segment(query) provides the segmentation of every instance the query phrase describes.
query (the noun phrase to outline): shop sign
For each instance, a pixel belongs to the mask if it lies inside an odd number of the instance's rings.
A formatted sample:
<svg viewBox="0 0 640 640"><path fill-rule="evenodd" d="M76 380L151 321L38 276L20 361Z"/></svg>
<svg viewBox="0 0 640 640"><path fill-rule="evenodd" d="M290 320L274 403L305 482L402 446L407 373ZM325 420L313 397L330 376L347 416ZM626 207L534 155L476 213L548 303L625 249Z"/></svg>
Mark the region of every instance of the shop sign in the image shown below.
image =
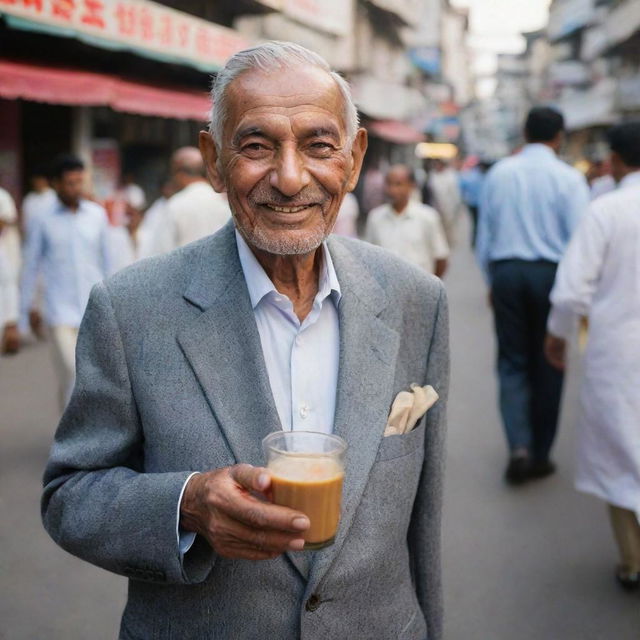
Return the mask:
<svg viewBox="0 0 640 640"><path fill-rule="evenodd" d="M213 70L222 67L227 58L250 44L242 35L233 30L147 0L0 0L0 13L8 16L10 26L27 29L37 26L42 30L58 35L75 37L97 46L114 49L131 49L150 57L171 61L178 61L207 70Z"/></svg>
<svg viewBox="0 0 640 640"><path fill-rule="evenodd" d="M441 70L441 52L439 47L435 46L425 46L421 47L415 47L409 50L409 57L413 64L425 73L432 75L438 75Z"/></svg>

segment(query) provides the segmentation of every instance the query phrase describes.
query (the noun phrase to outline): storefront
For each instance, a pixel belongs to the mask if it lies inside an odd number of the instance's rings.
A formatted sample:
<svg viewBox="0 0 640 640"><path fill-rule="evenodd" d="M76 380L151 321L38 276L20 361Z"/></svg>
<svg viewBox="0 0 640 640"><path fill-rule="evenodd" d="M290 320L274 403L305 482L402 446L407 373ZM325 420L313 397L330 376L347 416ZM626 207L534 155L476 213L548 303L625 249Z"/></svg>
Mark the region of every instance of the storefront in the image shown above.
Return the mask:
<svg viewBox="0 0 640 640"><path fill-rule="evenodd" d="M133 173L136 181L153 197L172 151L179 146L197 143L197 134L208 118L209 100L207 92L211 77L230 55L250 43L233 30L147 0L108 1L0 0L0 114L3 124L0 140L0 182L19 201L27 189L29 176L59 153L72 151L82 156L91 169L91 191L99 198L108 197L124 171Z"/></svg>

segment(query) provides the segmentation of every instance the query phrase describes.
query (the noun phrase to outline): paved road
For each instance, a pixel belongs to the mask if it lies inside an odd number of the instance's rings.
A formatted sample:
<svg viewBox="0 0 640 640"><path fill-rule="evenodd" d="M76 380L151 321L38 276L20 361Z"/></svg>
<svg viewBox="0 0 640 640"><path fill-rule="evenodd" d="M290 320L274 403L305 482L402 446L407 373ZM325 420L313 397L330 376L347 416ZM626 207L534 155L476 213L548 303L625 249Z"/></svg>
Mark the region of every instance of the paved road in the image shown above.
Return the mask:
<svg viewBox="0 0 640 640"><path fill-rule="evenodd" d="M596 500L577 495L572 488L572 408L575 403L575 380L571 379L566 396L563 427L556 454L560 470L556 477L513 491L500 482L506 456L494 400L496 392L493 371L493 341L483 285L467 250L460 246L447 280L452 312L453 380L451 403L444 542L445 593L447 616L447 640L638 640L640 636L640 599L618 591L610 576L616 557L602 505ZM40 480L56 421L55 394L47 345L29 344L18 357L0 360L0 637L4 640L104 640L115 638L126 589L125 580L79 561L56 547L41 528L38 508Z"/></svg>

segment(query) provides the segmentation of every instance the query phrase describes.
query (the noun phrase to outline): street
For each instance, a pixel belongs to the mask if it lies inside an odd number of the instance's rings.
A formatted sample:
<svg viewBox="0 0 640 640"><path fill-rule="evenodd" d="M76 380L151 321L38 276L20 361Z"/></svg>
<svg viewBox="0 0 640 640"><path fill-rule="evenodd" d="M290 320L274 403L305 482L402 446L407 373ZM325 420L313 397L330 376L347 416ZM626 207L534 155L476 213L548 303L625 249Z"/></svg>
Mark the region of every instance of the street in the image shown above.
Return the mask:
<svg viewBox="0 0 640 640"><path fill-rule="evenodd" d="M444 537L444 569L447 640L637 640L640 636L640 598L621 591L612 580L616 554L603 503L575 492L572 486L573 429L577 392L576 367L568 380L560 436L554 453L559 472L550 478L514 490L502 483L506 452L496 406L496 385L493 371L494 343L486 291L468 248L465 220L447 280L451 309L452 383L450 406ZM2 409L0 465L0 638L8 640L53 640L108 639L115 638L125 597L126 581L65 554L48 537L40 524L39 503L41 477L57 418L53 373L47 344L28 343L17 357L0 359L0 405Z"/></svg>

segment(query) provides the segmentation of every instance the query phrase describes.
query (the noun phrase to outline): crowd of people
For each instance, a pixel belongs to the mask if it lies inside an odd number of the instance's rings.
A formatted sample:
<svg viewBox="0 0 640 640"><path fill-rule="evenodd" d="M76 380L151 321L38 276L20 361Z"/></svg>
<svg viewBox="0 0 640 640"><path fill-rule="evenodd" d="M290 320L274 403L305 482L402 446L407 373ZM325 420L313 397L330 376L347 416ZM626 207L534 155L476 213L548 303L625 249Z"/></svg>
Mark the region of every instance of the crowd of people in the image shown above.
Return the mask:
<svg viewBox="0 0 640 640"><path fill-rule="evenodd" d="M364 222L353 194L367 143L347 91L319 57L299 47L275 43L238 55L213 89L230 102L226 125L237 128L233 145L216 138L229 131L219 123L202 139L203 151L187 146L174 152L160 198L147 207L145 194L129 175L106 208L83 196L86 178L83 162L70 155L57 158L47 176L37 175L22 205L22 241L17 234L15 204L0 190L0 315L4 352L17 352L24 332L49 333L62 410L74 389L76 344L83 314L86 325L78 346L79 378L47 471L44 520L55 538L82 557L135 579L142 570L149 581L200 582L212 565L211 548L227 558L265 558L301 548L296 532L266 505L257 524L245 494L268 490L257 471L226 465L230 457L221 454L214 472L172 474L166 470L211 468L211 454L229 441L238 461L255 462L257 446L237 431L238 420L253 424L265 414L292 429L304 427L314 397L327 421L352 418L338 384L346 384L353 402L363 394L361 409L385 414L383 380L400 388L418 380L435 386L443 401L427 419L425 446L386 442L389 460L421 450L419 463L403 470L410 481L392 483L399 499L384 504L409 524L412 573L398 569L397 584L423 609L414 633L440 637L436 550L426 559L421 549L431 548L439 507L443 415L447 386L446 310L441 282L423 274L444 277L456 241L458 220L466 208L472 220L471 242L487 284L498 345L499 403L509 454L504 480L515 487L555 473L551 454L557 427L568 345L580 318L588 318L589 328L580 416L577 488L606 500L620 553L617 581L628 590L640 587L640 405L637 392L640 325L640 123L620 124L610 131L611 157L588 178L558 158L564 135L564 117L554 108L536 107L527 115L524 148L494 165L480 158L469 159L458 173L443 159L432 159L419 178L411 165L393 164L384 175L385 202L369 209ZM87 467L122 500L123 523L106 522L107 513L92 507L93 528L106 538L93 549L78 541L81 532L64 530L63 510L81 508L88 498L102 504L94 484L67 482L74 467L84 474ZM174 511L146 513L163 533L158 546L180 548L159 559L148 552L147 537L123 532L128 519L137 520L149 494ZM212 485L243 490L228 496L228 511L241 543L213 537ZM296 76L321 124L307 132L291 96L271 70L284 67ZM198 390L203 390L221 428L191 433L173 449L166 442L198 413L204 423L211 418ZM363 447L352 455L364 466L373 464L380 443L368 432L351 433ZM372 554L357 540L346 546L369 582L377 570ZM219 570L227 584L248 584L252 569L228 562ZM383 543L379 509L364 506L360 524ZM78 426L87 420L103 439L89 461L82 458L87 436ZM121 539L132 534L133 545L153 568L138 569ZM334 221L339 235L362 238L388 251L345 240L324 243ZM126 265L188 245L186 250L121 273ZM290 570L274 564L262 577L285 585ZM176 383L190 390L174 407L165 390ZM410 485L416 487L433 512L411 507ZM131 594L135 604L162 593L151 588ZM282 112L295 124L296 145L291 147ZM149 470L167 479L170 489L144 478ZM177 340L168 340L168 318L181 328ZM230 607L217 587L211 593L223 612ZM118 346L108 353L98 344L105 336ZM144 431L145 462L135 458ZM247 288L228 286L242 272ZM381 470L378 485L389 491L389 478ZM264 92L278 103L275 116L268 107ZM394 309L382 324L386 296ZM304 576L310 568L294 557L293 563ZM237 224L212 237L232 216ZM271 546L255 543L255 527ZM220 399L220 388L230 396L233 407ZM175 597L187 613L189 598ZM255 379L255 388L247 387L247 370ZM300 229L285 232L298 216ZM363 495L350 485L354 502ZM252 349L266 357L263 368ZM122 274L94 287L117 271ZM136 324L146 316L146 330Z"/></svg>

